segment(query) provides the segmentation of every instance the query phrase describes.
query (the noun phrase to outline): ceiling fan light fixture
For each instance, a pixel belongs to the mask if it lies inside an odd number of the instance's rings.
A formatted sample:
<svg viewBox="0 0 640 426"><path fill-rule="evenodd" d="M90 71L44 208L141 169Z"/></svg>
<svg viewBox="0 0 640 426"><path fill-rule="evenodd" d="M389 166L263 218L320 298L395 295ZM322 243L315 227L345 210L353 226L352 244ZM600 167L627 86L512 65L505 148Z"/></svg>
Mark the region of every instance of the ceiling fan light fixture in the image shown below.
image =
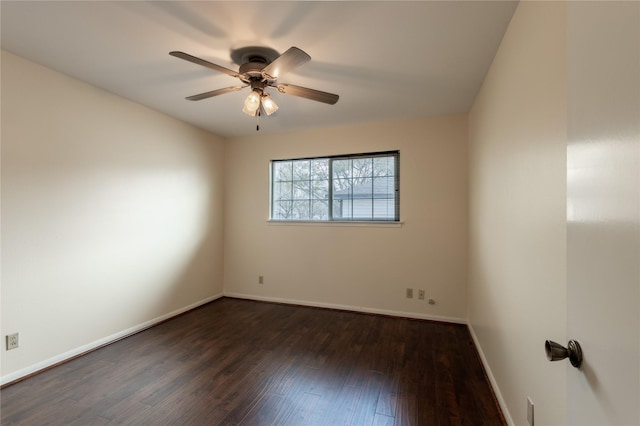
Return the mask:
<svg viewBox="0 0 640 426"><path fill-rule="evenodd" d="M263 93L262 97L261 98L262 106L266 114L269 116L276 112L279 108L278 106L273 100L269 94Z"/></svg>
<svg viewBox="0 0 640 426"><path fill-rule="evenodd" d="M242 111L246 114L250 116L255 116L260 106L261 95L258 89L254 89L247 97L244 102L244 106Z"/></svg>

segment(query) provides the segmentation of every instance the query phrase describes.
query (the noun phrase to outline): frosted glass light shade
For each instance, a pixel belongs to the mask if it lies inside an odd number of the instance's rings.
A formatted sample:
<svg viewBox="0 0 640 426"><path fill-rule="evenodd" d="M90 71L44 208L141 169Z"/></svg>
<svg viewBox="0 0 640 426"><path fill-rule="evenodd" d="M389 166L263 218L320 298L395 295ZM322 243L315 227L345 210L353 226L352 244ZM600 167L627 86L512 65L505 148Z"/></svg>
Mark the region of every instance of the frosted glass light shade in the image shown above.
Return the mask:
<svg viewBox="0 0 640 426"><path fill-rule="evenodd" d="M276 112L279 108L277 105L269 95L263 95L261 99L262 101L262 106L266 114L269 116Z"/></svg>
<svg viewBox="0 0 640 426"><path fill-rule="evenodd" d="M247 97L244 102L244 106L242 111L246 114L250 116L255 116L256 113L260 105L260 95L257 90L253 90Z"/></svg>

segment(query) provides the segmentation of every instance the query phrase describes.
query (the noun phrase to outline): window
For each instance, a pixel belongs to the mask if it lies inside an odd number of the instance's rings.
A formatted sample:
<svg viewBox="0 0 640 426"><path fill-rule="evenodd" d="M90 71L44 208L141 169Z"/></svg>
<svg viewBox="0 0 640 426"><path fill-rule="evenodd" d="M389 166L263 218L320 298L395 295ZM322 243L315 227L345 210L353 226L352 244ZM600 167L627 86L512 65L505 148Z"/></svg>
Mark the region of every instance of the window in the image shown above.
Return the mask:
<svg viewBox="0 0 640 426"><path fill-rule="evenodd" d="M399 221L399 151L379 153L286 160L272 160L271 165L271 220L282 221Z"/></svg>

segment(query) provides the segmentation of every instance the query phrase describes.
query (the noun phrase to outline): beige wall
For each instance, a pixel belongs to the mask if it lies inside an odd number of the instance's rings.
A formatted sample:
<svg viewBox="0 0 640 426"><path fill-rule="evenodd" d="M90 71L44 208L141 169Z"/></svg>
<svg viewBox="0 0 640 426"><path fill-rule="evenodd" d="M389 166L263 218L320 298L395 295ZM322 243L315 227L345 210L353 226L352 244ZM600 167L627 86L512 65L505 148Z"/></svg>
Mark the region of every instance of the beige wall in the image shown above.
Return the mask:
<svg viewBox="0 0 640 426"><path fill-rule="evenodd" d="M510 422L519 425L526 425L526 400L528 396L535 402L535 425L566 425L566 364L547 362L543 345L547 338L566 344L566 140L567 136L566 75L566 22L565 5L560 2L521 2L513 18L469 116L469 180L470 184L469 239L469 321Z"/></svg>
<svg viewBox="0 0 640 426"><path fill-rule="evenodd" d="M397 313L410 316L466 321L467 146L466 114L417 120L381 123L274 135L261 135L231 140L226 147L225 236L225 294L269 300L282 300L322 306L335 306L374 312ZM268 223L269 207L269 160L392 150L400 150L401 227L341 225L277 225ZM435 306L421 300L404 298L407 287L426 290L427 296L436 300ZM264 275L264 285L258 285L258 275Z"/></svg>
<svg viewBox="0 0 640 426"><path fill-rule="evenodd" d="M171 118L2 51L2 314L1 335L20 332L20 348L10 351L0 350L3 382L66 357L222 293L223 243L223 142L212 135Z"/></svg>

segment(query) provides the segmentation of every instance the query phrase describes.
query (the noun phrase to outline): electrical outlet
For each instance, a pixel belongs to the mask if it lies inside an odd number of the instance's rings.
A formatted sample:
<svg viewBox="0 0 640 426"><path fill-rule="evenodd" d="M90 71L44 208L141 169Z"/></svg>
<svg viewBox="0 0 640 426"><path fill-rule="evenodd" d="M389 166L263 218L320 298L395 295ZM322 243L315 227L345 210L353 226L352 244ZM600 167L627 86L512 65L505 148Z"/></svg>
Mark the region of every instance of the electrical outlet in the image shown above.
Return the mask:
<svg viewBox="0 0 640 426"><path fill-rule="evenodd" d="M534 405L530 397L527 397L527 420L530 426L534 426Z"/></svg>
<svg viewBox="0 0 640 426"><path fill-rule="evenodd" d="M428 302L430 305L434 305L436 303L434 299L430 298L429 300L428 298Z"/></svg>
<svg viewBox="0 0 640 426"><path fill-rule="evenodd" d="M407 288L406 291L406 298L413 298L413 289L411 288Z"/></svg>
<svg viewBox="0 0 640 426"><path fill-rule="evenodd" d="M8 350L15 349L19 347L19 335L18 333L14 333L6 336L6 350Z"/></svg>
<svg viewBox="0 0 640 426"><path fill-rule="evenodd" d="M258 284L264 284L264 276L258 276Z"/></svg>
<svg viewBox="0 0 640 426"><path fill-rule="evenodd" d="M418 299L420 300L424 300L425 298L425 290L421 289L419 289L418 292Z"/></svg>

